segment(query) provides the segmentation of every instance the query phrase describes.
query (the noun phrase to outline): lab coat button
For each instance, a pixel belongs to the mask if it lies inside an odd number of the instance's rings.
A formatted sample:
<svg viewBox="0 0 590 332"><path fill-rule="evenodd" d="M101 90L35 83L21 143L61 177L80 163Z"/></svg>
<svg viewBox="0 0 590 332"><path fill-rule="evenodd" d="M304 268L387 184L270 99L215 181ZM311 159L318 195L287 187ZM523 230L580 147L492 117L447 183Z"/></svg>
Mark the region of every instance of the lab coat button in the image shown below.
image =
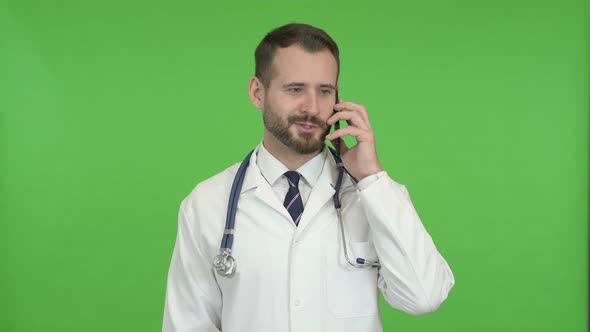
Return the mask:
<svg viewBox="0 0 590 332"><path fill-rule="evenodd" d="M294 304L296 305L294 306L300 306L301 305L301 301L299 300L295 300Z"/></svg>

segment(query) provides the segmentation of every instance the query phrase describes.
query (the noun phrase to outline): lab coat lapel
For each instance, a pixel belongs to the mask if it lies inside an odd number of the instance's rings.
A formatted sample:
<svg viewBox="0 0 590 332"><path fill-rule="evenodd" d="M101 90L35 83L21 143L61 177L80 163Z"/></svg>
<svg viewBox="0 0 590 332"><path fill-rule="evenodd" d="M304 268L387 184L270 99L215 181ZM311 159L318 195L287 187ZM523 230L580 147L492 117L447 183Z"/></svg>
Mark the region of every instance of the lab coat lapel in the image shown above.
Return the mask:
<svg viewBox="0 0 590 332"><path fill-rule="evenodd" d="M289 221L293 224L292 219L288 212L283 205L279 200L272 188L261 175L262 180L259 183L255 193L258 198L267 205L278 212L282 215Z"/></svg>
<svg viewBox="0 0 590 332"><path fill-rule="evenodd" d="M328 203L332 200L335 192L334 188L337 174L332 156L328 155L324 163L321 175L320 176L311 192L304 209L303 215L298 227L301 235L310 231L310 229L318 229L329 222L330 218L325 218L313 220L314 216Z"/></svg>
<svg viewBox="0 0 590 332"><path fill-rule="evenodd" d="M255 191L255 196L264 204L286 217L287 221L292 221L291 217L288 212L275 194L272 188L264 178L261 173L256 163L257 157L257 149L251 156L249 165L246 171L242 188L241 193L254 189Z"/></svg>

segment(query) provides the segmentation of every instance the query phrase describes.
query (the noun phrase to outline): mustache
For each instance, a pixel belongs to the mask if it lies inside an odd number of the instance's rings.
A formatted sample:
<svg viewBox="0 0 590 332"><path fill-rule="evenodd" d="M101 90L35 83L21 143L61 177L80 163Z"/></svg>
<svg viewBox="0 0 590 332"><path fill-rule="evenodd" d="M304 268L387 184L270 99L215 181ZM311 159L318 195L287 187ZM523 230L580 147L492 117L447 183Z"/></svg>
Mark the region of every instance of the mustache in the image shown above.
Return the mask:
<svg viewBox="0 0 590 332"><path fill-rule="evenodd" d="M290 125L295 123L298 122L308 122L323 128L327 126L326 122L323 121L318 118L319 117L307 115L295 115L288 118L288 121Z"/></svg>

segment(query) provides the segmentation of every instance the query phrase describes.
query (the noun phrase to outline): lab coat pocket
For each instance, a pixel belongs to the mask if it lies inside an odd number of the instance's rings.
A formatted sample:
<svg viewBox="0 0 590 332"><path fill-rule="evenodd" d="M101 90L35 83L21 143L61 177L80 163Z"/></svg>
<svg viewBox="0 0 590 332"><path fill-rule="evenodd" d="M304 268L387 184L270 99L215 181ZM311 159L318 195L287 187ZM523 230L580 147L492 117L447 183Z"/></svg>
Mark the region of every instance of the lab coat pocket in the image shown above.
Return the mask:
<svg viewBox="0 0 590 332"><path fill-rule="evenodd" d="M377 285L378 269L369 267L365 268L357 268L352 266L346 261L341 243L338 245L327 246L326 256L327 262L327 271L326 276L328 305L331 312L336 318L347 318L368 316L375 315L378 311L378 290ZM348 253L350 260L354 262L358 256L370 260L376 260L376 253L371 243L367 242L348 242Z"/></svg>

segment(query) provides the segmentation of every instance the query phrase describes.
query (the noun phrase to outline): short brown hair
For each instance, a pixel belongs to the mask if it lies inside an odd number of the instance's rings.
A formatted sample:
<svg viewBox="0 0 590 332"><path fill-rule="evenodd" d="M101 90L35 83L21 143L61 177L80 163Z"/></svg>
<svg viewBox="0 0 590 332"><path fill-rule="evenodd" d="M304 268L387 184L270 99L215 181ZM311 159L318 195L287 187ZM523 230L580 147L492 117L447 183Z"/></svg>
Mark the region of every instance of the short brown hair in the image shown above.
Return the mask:
<svg viewBox="0 0 590 332"><path fill-rule="evenodd" d="M335 42L325 31L307 24L291 23L272 30L266 35L257 47L255 51L255 76L262 82L265 87L268 87L273 77L272 66L273 61L277 48L285 48L295 44L302 46L306 52L316 52L328 49L334 57L337 63L337 73L339 74L340 67L338 46Z"/></svg>

